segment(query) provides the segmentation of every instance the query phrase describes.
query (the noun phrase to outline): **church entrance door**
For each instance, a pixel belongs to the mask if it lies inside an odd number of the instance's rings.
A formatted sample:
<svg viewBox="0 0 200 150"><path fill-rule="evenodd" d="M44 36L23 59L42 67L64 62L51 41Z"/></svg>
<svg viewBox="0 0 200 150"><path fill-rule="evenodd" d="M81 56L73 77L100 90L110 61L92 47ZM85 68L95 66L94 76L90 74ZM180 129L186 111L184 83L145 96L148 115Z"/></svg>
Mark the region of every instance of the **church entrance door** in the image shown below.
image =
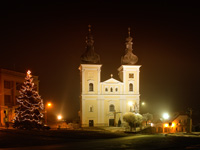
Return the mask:
<svg viewBox="0 0 200 150"><path fill-rule="evenodd" d="M109 126L114 126L114 119L109 119Z"/></svg>
<svg viewBox="0 0 200 150"><path fill-rule="evenodd" d="M94 124L93 120L89 120L89 127L93 127L94 125Z"/></svg>

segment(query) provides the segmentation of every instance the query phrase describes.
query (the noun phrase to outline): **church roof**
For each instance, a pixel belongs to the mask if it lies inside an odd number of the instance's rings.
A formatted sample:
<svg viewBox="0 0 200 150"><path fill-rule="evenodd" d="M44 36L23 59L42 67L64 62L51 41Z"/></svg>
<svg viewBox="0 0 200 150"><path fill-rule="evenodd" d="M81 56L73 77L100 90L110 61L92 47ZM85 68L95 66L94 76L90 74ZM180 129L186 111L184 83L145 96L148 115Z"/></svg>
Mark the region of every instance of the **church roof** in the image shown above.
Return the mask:
<svg viewBox="0 0 200 150"><path fill-rule="evenodd" d="M101 83L111 84L115 84L122 83L122 82L117 80L112 77L112 76L111 74L111 78Z"/></svg>

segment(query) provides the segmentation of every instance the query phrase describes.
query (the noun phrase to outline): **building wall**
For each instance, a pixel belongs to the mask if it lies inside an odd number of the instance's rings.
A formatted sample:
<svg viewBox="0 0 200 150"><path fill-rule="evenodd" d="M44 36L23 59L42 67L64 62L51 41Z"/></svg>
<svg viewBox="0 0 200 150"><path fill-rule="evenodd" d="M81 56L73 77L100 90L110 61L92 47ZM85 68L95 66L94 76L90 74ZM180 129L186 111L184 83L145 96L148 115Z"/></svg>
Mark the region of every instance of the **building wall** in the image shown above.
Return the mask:
<svg viewBox="0 0 200 150"><path fill-rule="evenodd" d="M19 95L19 90L21 86L25 80L24 77L25 79L26 74L13 71L4 69L0 69L0 126L4 126L5 125L5 121L12 122L12 121L14 117L14 112L17 105L16 97ZM39 81L37 76L34 76L34 82L38 91L39 88ZM6 116L8 117L5 117Z"/></svg>
<svg viewBox="0 0 200 150"><path fill-rule="evenodd" d="M155 131L155 132L159 133L163 132L164 133L171 133L182 132L186 132L188 127L188 117L189 119L188 115L178 115L176 118L171 121L170 121L163 123L159 123L154 125Z"/></svg>
<svg viewBox="0 0 200 150"><path fill-rule="evenodd" d="M139 112L139 104L140 100L139 87L139 70L140 66L132 65L133 66L124 65L120 67L119 72L123 73L123 78L122 82L115 79L111 77L111 78L103 82L100 81L101 71L101 65L87 64L81 64L79 68L80 72L81 81L80 82L81 86L80 105L80 110L81 126L86 127L90 126L91 120L93 120L93 126L109 126L109 120L112 124L114 118L114 124L117 125L120 118L122 124L124 123L122 118L124 113L132 111ZM131 82L133 85L133 91L129 91L129 85ZM89 83L92 83L94 87L93 86L93 91L90 91ZM114 111L110 111L110 106L114 104ZM129 74L133 74L133 77L129 78ZM130 102L132 102L132 106L130 106ZM91 106L93 111L91 113Z"/></svg>

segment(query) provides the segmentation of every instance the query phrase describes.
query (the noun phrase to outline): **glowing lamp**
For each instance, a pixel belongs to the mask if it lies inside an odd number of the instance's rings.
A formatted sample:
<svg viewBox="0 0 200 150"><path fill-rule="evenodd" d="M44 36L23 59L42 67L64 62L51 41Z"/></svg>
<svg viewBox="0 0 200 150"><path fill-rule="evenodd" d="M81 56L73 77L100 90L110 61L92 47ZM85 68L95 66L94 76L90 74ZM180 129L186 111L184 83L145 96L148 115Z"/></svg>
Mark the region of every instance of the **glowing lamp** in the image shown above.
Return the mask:
<svg viewBox="0 0 200 150"><path fill-rule="evenodd" d="M61 114L60 116L59 114L57 117L58 120L61 120L62 118Z"/></svg>
<svg viewBox="0 0 200 150"><path fill-rule="evenodd" d="M172 127L176 126L175 125L175 123L172 123Z"/></svg>
<svg viewBox="0 0 200 150"><path fill-rule="evenodd" d="M144 106L145 104L145 102L140 103Z"/></svg>
<svg viewBox="0 0 200 150"><path fill-rule="evenodd" d="M131 102L130 100L128 103L129 106L132 106L133 104L132 100Z"/></svg>
<svg viewBox="0 0 200 150"><path fill-rule="evenodd" d="M163 116L164 119L169 119L169 114L168 113L164 113Z"/></svg>
<svg viewBox="0 0 200 150"><path fill-rule="evenodd" d="M164 127L168 127L170 125L166 123L165 125L164 123Z"/></svg>
<svg viewBox="0 0 200 150"><path fill-rule="evenodd" d="M46 105L49 107L53 106L52 105L50 102Z"/></svg>

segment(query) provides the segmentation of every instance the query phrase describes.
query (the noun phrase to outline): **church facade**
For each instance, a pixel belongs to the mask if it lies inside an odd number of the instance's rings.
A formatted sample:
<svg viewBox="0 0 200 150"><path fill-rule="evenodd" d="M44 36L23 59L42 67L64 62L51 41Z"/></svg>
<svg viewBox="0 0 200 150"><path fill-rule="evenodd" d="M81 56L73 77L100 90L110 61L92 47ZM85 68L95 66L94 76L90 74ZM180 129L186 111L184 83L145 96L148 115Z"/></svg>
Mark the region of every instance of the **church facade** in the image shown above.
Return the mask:
<svg viewBox="0 0 200 150"><path fill-rule="evenodd" d="M80 72L80 122L82 127L103 126L119 126L123 125L123 115L128 112L132 112L139 113L140 101L139 83L140 65L135 65L138 60L137 56L132 53L132 38L130 35L130 27L128 33L128 38L126 38L126 42L125 55L121 59L121 65L118 70L120 81L114 79L112 75L108 80L101 82L101 70L100 57L94 50L94 42L90 27L89 25L89 32L86 38L86 49L85 53L81 57L81 63L79 68Z"/></svg>

